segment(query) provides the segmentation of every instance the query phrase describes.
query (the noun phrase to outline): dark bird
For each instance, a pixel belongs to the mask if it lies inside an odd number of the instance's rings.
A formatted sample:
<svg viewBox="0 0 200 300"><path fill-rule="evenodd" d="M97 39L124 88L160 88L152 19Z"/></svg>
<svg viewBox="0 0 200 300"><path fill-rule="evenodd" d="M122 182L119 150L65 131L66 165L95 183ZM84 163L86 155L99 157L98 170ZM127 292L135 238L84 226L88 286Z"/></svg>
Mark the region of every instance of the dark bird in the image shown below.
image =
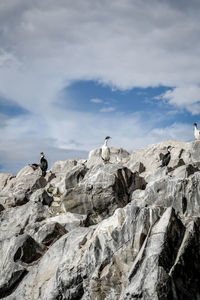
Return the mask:
<svg viewBox="0 0 200 300"><path fill-rule="evenodd" d="M43 157L45 156L43 152L41 152L40 167L42 171L42 176L45 176L46 174L46 172L48 168L48 163L46 159Z"/></svg>
<svg viewBox="0 0 200 300"><path fill-rule="evenodd" d="M31 166L33 170L36 170L39 166L39 164L33 163L34 164L29 164L29 166Z"/></svg>
<svg viewBox="0 0 200 300"><path fill-rule="evenodd" d="M164 167L168 165L170 161L171 157L171 154L169 150L170 150L174 147L170 146L168 146L167 149L167 153L163 156L162 160L162 164L161 167Z"/></svg>

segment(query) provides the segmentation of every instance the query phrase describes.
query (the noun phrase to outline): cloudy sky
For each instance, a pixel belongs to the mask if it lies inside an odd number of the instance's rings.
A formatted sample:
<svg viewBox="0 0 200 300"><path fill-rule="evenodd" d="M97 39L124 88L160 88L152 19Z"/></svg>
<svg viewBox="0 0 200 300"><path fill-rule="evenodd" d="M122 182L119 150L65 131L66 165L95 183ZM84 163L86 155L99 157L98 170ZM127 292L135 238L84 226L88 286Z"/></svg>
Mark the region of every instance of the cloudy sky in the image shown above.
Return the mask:
<svg viewBox="0 0 200 300"><path fill-rule="evenodd" d="M116 147L122 147L130 151L157 142L168 139L187 141L193 140L193 122L200 122L200 0L194 0L95 0L0 0L0 172L16 172L27 163L38 162L41 150L45 152L50 164L57 160L63 160L74 157L86 157L91 149L101 146L106 135L113 137L109 144Z"/></svg>

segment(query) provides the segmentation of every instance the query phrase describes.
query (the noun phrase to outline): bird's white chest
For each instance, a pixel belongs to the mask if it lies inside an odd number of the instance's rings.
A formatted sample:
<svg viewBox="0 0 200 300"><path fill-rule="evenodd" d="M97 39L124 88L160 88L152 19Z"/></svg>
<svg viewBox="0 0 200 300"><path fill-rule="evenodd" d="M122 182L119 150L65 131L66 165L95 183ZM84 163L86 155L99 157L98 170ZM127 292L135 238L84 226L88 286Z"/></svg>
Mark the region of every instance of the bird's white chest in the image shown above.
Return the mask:
<svg viewBox="0 0 200 300"><path fill-rule="evenodd" d="M108 160L109 160L110 156L110 150L108 146L107 145L103 145L102 148L102 155L103 159Z"/></svg>
<svg viewBox="0 0 200 300"><path fill-rule="evenodd" d="M194 132L195 139L200 140L200 131L196 128L195 127Z"/></svg>

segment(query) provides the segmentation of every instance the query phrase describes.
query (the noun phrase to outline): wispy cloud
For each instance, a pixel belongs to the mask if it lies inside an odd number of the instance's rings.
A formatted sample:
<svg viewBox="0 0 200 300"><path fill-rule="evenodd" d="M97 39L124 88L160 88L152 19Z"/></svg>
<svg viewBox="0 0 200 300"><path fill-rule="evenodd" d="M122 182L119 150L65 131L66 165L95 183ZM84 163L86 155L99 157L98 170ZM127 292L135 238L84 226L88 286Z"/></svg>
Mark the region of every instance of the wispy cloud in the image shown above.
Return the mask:
<svg viewBox="0 0 200 300"><path fill-rule="evenodd" d="M116 110L116 107L112 107L114 106L110 107L104 107L100 109L100 112L105 112L103 113L112 112Z"/></svg>
<svg viewBox="0 0 200 300"><path fill-rule="evenodd" d="M171 105L182 108L186 108L189 111L194 115L196 115L200 113L200 87L192 85L193 86L183 86L168 90L163 94L156 98L166 101L167 100Z"/></svg>
<svg viewBox="0 0 200 300"><path fill-rule="evenodd" d="M104 103L104 100L96 98L92 98L90 101L93 103L99 104L100 103Z"/></svg>
<svg viewBox="0 0 200 300"><path fill-rule="evenodd" d="M23 115L18 115L11 118L4 116L0 123L1 145L1 159L7 161L35 160L35 152L41 151L40 147L44 148L57 160L57 153L64 158L68 148L73 146L76 151L89 150L100 145L102 137L106 135L116 136L112 141L115 146L121 146L130 149L166 138L175 137L186 140L192 137L189 133L190 127L178 124L168 128L168 132L152 119L147 121L146 115L137 116L123 113L118 115L114 105L102 97L93 98L89 101L100 105L101 111L91 114L83 112L70 110L64 110L56 104L61 90L77 80L95 80L103 84L109 85L113 90L127 90L135 87L164 86L175 87L163 95L159 101L165 101L174 107L184 109L193 114L200 113L199 101L200 67L199 53L200 47L199 32L200 34L199 1L163 1L153 0L149 2L143 0L103 1L103 4L92 0L63 1L45 0L36 0L32 2L25 0L8 0L0 2L0 38L1 42L0 57L0 95L5 99L13 100L20 107L29 112L29 116ZM115 111L115 115L105 113Z"/></svg>

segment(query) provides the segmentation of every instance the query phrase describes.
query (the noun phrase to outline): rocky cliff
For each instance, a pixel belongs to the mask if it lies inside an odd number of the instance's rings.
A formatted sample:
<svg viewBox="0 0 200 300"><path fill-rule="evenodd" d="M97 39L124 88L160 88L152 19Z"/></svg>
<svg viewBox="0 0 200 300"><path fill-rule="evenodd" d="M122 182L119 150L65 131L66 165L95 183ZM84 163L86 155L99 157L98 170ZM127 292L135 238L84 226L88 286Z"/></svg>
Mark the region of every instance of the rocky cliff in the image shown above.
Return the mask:
<svg viewBox="0 0 200 300"><path fill-rule="evenodd" d="M186 143L175 141L168 141L152 145L144 149L135 151L132 155L122 149L111 148L111 163L104 165L100 158L100 149L91 150L88 161L80 160L57 161L44 179L40 170L35 170L30 166L26 166L15 176L8 174L0 174L0 299L15 300L96 300L163 299L196 300L200 298L200 141ZM166 152L169 145L173 146L171 153L171 160L168 166L161 168L161 158Z"/></svg>

